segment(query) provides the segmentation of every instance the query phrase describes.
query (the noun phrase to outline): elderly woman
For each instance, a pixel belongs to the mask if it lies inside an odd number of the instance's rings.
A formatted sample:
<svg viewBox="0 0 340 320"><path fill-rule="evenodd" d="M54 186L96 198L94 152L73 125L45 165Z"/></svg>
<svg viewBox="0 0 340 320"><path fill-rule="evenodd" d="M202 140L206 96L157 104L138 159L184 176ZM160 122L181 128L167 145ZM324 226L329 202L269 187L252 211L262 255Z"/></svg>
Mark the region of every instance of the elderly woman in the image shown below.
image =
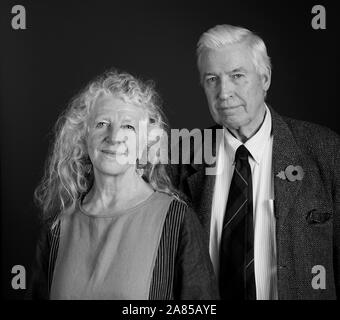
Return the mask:
<svg viewBox="0 0 340 320"><path fill-rule="evenodd" d="M44 219L44 226L38 243L31 289L32 298L47 299L217 299L217 289L211 263L200 225L195 215L184 202L180 200L172 186L163 165L158 158L145 157L146 147L155 133L166 129L154 89L150 84L144 83L128 74L111 71L91 82L72 102L57 124L55 142L47 164L45 176L36 191L35 196L42 208ZM160 152L152 152L155 157Z"/></svg>

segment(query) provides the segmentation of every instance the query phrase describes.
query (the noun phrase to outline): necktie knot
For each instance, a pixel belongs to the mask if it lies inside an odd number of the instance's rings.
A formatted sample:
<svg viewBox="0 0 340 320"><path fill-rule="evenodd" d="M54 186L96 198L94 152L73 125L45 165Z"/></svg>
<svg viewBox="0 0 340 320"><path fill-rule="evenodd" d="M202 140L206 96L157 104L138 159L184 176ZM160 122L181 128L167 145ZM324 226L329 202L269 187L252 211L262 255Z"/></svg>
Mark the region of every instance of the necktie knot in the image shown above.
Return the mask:
<svg viewBox="0 0 340 320"><path fill-rule="evenodd" d="M242 145L240 146L239 146L236 152L235 157L235 162L242 161L248 161L248 157L250 154L247 148L243 145Z"/></svg>

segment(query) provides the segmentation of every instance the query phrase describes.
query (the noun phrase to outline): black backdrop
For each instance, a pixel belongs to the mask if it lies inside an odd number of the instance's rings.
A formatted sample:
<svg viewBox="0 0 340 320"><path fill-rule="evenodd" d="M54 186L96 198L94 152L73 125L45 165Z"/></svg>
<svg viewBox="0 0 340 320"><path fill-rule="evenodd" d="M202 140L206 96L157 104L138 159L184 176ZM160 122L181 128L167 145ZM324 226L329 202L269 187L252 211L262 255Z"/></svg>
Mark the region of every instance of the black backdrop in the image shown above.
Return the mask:
<svg viewBox="0 0 340 320"><path fill-rule="evenodd" d="M195 57L195 47L200 34L215 25L225 23L243 26L255 31L265 40L273 65L272 83L267 100L281 114L322 124L340 133L338 106L336 98L338 73L337 29L338 15L334 3L322 1L244 1L240 0L208 1L99 1L44 1L40 0L30 1L1 1L0 49L1 61L0 95L1 111L1 264L2 296L11 299L22 299L26 290L12 290L11 285L11 270L14 265L24 265L29 279L38 227L37 211L32 200L34 189L41 177L53 126L59 113L64 109L69 99L91 79L108 68L116 67L147 79L154 79L164 101L163 105L172 127L189 129L209 126L213 124L199 83ZM27 30L13 30L11 26L11 9L16 3L26 7ZM327 30L314 30L311 26L312 15L311 10L316 3L326 7Z"/></svg>

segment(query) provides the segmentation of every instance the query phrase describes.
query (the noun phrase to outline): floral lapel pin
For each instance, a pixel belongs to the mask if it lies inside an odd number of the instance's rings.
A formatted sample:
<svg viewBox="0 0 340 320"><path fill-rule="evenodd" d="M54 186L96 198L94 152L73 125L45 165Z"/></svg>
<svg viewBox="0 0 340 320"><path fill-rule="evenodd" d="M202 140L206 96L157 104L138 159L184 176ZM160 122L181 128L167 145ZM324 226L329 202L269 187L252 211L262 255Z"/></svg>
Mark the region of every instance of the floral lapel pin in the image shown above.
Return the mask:
<svg viewBox="0 0 340 320"><path fill-rule="evenodd" d="M289 165L284 171L280 171L276 176L281 179L283 180L287 180L286 179L292 182L296 181L297 180L302 180L305 174L303 169L301 166L297 166Z"/></svg>

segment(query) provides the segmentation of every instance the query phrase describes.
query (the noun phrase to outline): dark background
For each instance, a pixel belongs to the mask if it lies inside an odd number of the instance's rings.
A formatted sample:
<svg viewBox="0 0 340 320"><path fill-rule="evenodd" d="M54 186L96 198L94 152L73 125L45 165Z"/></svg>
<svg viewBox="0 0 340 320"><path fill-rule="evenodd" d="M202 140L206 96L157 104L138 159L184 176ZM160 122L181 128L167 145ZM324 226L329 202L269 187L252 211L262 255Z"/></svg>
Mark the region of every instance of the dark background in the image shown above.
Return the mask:
<svg viewBox="0 0 340 320"><path fill-rule="evenodd" d="M116 67L146 79L154 79L163 100L163 106L172 127L191 129L213 125L200 84L196 68L195 47L200 35L213 25L226 23L243 26L257 32L264 39L273 64L272 82L267 101L281 114L326 125L340 134L337 99L338 59L339 55L337 49L338 35L337 24L340 16L335 7L336 2L314 1L194 1L84 1L18 1L1 1L0 14L0 43L1 165L1 287L3 297L10 299L22 299L26 290L12 290L11 285L11 270L14 265L25 265L29 281L38 227L38 212L33 203L33 192L41 177L54 123L70 98L95 76L111 67ZM12 30L11 25L11 9L16 3L26 7L27 30ZM324 5L327 13L327 30L315 30L311 28L312 7L318 4Z"/></svg>

